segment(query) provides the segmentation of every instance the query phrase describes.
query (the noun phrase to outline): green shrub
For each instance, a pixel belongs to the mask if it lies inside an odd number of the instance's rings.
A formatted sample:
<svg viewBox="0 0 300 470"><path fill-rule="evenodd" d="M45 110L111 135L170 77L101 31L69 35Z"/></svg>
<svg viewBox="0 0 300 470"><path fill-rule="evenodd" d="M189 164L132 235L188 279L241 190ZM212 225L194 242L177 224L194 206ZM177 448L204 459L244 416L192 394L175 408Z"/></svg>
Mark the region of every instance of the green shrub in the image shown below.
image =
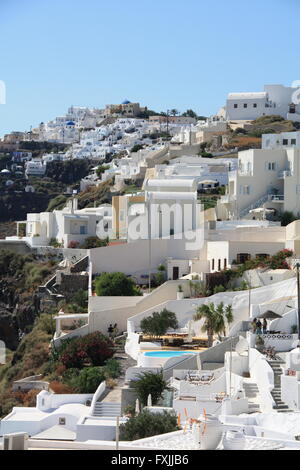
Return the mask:
<svg viewBox="0 0 300 470"><path fill-rule="evenodd" d="M37 328L46 333L50 335L53 335L55 332L56 327L54 318L53 317L51 314L41 314L38 320L37 324Z"/></svg>
<svg viewBox="0 0 300 470"><path fill-rule="evenodd" d="M74 294L72 299L74 303L78 305L81 309L85 310L87 307L88 296L88 292L82 289L80 289Z"/></svg>
<svg viewBox="0 0 300 470"><path fill-rule="evenodd" d="M161 413L152 413L145 409L143 412L137 415L130 417L126 423L120 425L120 440L125 441L130 441L144 438L166 433L173 432L179 430L177 423L177 417L175 412L168 412L165 410Z"/></svg>
<svg viewBox="0 0 300 470"><path fill-rule="evenodd" d="M81 248L85 249L89 249L101 247L106 246L109 244L109 238L101 239L96 236L92 236L85 239L81 246Z"/></svg>
<svg viewBox="0 0 300 470"><path fill-rule="evenodd" d="M116 378L120 376L121 372L121 368L120 364L116 359L112 358L105 361L104 372L106 378Z"/></svg>
<svg viewBox="0 0 300 470"><path fill-rule="evenodd" d="M140 295L140 291L133 280L128 277L123 273L119 272L115 272L113 273L103 273L95 279L95 286L96 292L98 296L131 296Z"/></svg>
<svg viewBox="0 0 300 470"><path fill-rule="evenodd" d="M79 393L94 393L100 384L100 383L106 379L104 374L103 367L88 367L80 371L77 384L77 389Z"/></svg>
<svg viewBox="0 0 300 470"><path fill-rule="evenodd" d="M214 287L213 292L214 294L218 293L223 292L226 290L224 286L222 285L218 285Z"/></svg>

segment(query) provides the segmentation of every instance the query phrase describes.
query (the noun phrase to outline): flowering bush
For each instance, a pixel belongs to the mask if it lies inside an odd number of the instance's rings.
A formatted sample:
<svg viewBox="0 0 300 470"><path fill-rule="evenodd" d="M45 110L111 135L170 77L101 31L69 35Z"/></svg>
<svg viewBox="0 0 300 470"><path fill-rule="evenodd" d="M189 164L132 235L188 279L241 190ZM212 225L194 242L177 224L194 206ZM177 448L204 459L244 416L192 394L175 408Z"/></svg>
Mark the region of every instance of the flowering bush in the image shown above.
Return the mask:
<svg viewBox="0 0 300 470"><path fill-rule="evenodd" d="M114 344L111 339L99 332L95 332L82 337L77 337L70 339L67 343L63 344L61 348L58 352L58 360L67 368L82 368L86 364L90 363L94 366L99 366L103 365L105 361L113 356L114 352Z"/></svg>
<svg viewBox="0 0 300 470"><path fill-rule="evenodd" d="M72 248L73 249L78 248L79 244L79 242L77 241L71 240L68 245L68 248Z"/></svg>
<svg viewBox="0 0 300 470"><path fill-rule="evenodd" d="M114 350L114 344L112 340L99 332L94 332L82 338L83 348L91 362L93 366L98 366L103 365L105 361L113 356Z"/></svg>

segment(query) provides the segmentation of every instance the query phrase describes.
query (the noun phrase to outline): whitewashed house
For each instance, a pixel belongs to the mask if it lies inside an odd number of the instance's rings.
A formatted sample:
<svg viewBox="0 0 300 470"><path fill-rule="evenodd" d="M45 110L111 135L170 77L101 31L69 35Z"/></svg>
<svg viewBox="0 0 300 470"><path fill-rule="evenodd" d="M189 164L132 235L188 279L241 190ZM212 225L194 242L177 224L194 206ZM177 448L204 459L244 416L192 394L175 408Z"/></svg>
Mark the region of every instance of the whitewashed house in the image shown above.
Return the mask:
<svg viewBox="0 0 300 470"><path fill-rule="evenodd" d="M298 96L298 86L286 87L284 85L264 85L264 92L255 92L229 93L226 102L226 119L231 121L238 120L254 120L265 115L279 115L286 119L296 121L300 121L300 108Z"/></svg>
<svg viewBox="0 0 300 470"><path fill-rule="evenodd" d="M87 237L96 236L100 238L105 238L111 235L112 217L112 209L110 205L104 205L97 208L86 208L81 210L77 208L78 199L71 199L64 209L51 212L47 212L27 214L27 220L22 222L18 222L18 231L21 224L26 224L26 236L22 237L7 237L8 240L17 240L21 239L27 242L32 246L48 246L51 240L55 240L65 248L69 248L70 242L75 242L75 244L81 244Z"/></svg>
<svg viewBox="0 0 300 470"><path fill-rule="evenodd" d="M300 210L300 181L299 164L300 158L299 131L280 134L267 134L263 136L263 144L262 149L252 149L239 152L238 157L238 170L229 173L228 193L220 199L217 208L217 213L219 218L255 217L256 212L263 208L273 210L277 213L285 211L291 211L297 216Z"/></svg>

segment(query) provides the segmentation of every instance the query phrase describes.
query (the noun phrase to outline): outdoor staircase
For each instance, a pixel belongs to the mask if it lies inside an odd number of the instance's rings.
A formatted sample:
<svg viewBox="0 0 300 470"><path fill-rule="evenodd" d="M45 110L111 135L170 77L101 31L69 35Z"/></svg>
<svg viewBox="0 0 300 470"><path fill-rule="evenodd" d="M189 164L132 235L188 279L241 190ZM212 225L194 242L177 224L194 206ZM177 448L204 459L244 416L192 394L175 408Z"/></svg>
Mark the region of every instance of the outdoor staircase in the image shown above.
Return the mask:
<svg viewBox="0 0 300 470"><path fill-rule="evenodd" d="M258 400L259 394L259 390L257 385L255 382L249 381L244 380L243 386L245 393L246 398L248 398L248 403L249 413L261 412L260 411L260 406Z"/></svg>
<svg viewBox="0 0 300 470"><path fill-rule="evenodd" d="M266 202L268 201L270 195L267 193L247 207L245 209L241 210L239 215L241 219L242 218L245 217L249 212L251 210L260 207Z"/></svg>
<svg viewBox="0 0 300 470"><path fill-rule="evenodd" d="M93 416L104 417L114 417L121 416L121 405L120 403L102 402L96 402L95 407L93 412Z"/></svg>
<svg viewBox="0 0 300 470"><path fill-rule="evenodd" d="M282 360L280 359L274 360L268 360L268 362L272 369L274 373L274 388L271 392L271 394L275 402L275 405L273 405L273 409L278 411L276 412L289 412L293 411L282 401L281 396L281 375L283 374L282 365L286 363Z"/></svg>

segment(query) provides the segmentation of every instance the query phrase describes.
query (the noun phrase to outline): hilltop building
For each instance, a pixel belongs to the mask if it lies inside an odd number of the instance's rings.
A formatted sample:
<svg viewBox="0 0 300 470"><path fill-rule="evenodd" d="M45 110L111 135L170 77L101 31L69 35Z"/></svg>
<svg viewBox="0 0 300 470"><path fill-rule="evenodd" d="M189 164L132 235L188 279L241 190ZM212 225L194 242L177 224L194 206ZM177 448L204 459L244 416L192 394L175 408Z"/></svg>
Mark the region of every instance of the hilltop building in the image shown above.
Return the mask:
<svg viewBox="0 0 300 470"><path fill-rule="evenodd" d="M275 84L276 85L264 85L264 92L253 92L229 93L226 101L225 112L226 119L230 121L239 120L254 120L265 115L279 115L286 119L300 122L300 102L299 98L300 92L296 86L292 87L287 87Z"/></svg>

